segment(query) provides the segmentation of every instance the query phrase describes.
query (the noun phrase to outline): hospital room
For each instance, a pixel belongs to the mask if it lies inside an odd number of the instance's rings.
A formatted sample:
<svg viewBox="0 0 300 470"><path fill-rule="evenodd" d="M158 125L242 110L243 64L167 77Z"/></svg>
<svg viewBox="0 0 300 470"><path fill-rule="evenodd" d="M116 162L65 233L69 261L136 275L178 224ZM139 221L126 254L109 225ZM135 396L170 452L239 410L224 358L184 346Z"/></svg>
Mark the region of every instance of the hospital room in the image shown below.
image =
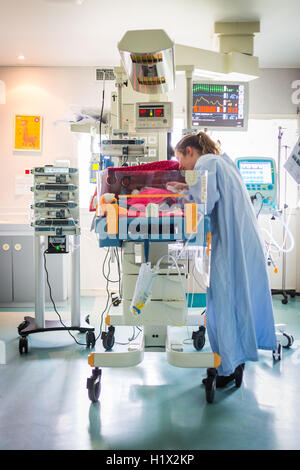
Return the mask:
<svg viewBox="0 0 300 470"><path fill-rule="evenodd" d="M298 0L154 0L147 6L136 0L108 2L97 0L0 0L0 397L0 451L96 451L99 464L138 467L162 464L201 465L204 451L300 451L300 87L300 5Z"/></svg>

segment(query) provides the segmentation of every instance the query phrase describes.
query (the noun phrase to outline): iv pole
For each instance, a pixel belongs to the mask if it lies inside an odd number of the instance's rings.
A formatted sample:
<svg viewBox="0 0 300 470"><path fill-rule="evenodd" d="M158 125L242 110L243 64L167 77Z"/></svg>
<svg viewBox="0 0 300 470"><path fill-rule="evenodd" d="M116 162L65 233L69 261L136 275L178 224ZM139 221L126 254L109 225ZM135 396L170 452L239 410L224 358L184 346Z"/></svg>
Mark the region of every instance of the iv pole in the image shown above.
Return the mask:
<svg viewBox="0 0 300 470"><path fill-rule="evenodd" d="M287 253L284 251L282 254L282 289L272 290L272 295L283 295L282 303L287 305L288 301L288 295L295 297L296 293L295 289L286 290L286 259ZM279 127L278 130L278 175L277 179L278 191L278 211L281 211L281 198L280 194L281 188L281 152L283 146L285 149L285 163L287 160L287 152L290 147L286 145L282 146L283 127ZM287 188L287 176L285 171L284 182L284 204L283 202L282 213L284 222L286 225L286 210L289 206L286 204ZM284 225L283 230L283 249L286 250L286 229Z"/></svg>

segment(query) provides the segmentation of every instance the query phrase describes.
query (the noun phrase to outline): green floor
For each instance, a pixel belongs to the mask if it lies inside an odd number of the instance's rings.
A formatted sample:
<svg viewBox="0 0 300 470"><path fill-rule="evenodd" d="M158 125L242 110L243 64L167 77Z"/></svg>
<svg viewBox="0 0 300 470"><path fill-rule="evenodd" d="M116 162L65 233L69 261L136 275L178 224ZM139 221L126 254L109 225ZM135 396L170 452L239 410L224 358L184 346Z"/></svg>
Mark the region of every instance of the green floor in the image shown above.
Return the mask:
<svg viewBox="0 0 300 470"><path fill-rule="evenodd" d="M273 362L271 352L260 352L260 362L246 364L244 383L240 389L230 387L216 392L215 402L211 405L206 403L204 389L200 384L205 370L179 369L167 364L164 353L146 353L144 361L137 367L126 369L107 369L103 371L101 403L91 404L87 397L86 380L91 370L87 363L88 351L71 343L67 333L53 333L49 336L32 338L29 354L16 358L7 365L0 366L0 449L166 449L170 450L223 449L300 449L300 339L300 298L291 299L287 305L282 305L279 296L273 299L276 323L287 323L287 330L295 336L295 342L291 350L283 350L283 361ZM82 310L87 313L94 310L93 319L99 309L94 299L85 299L82 303ZM64 343L65 347L49 348L54 336ZM17 318L22 319L23 312L13 309L11 328ZM0 317L10 315L2 310Z"/></svg>

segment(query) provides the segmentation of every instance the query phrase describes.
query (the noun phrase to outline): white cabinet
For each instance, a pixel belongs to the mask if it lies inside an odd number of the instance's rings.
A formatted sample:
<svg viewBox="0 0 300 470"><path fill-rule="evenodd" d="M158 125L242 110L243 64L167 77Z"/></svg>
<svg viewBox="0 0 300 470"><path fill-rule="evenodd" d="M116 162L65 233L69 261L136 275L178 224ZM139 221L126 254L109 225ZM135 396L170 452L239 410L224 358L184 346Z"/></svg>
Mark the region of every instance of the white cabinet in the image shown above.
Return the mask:
<svg viewBox="0 0 300 470"><path fill-rule="evenodd" d="M35 290L34 255L34 236L32 228L25 225L17 224L7 225L1 224L0 229L0 307L25 306L34 306ZM67 299L67 284L66 279L67 275L65 255L47 255L46 259L48 272L54 300L61 303ZM46 302L50 302L49 289L45 284L45 292Z"/></svg>

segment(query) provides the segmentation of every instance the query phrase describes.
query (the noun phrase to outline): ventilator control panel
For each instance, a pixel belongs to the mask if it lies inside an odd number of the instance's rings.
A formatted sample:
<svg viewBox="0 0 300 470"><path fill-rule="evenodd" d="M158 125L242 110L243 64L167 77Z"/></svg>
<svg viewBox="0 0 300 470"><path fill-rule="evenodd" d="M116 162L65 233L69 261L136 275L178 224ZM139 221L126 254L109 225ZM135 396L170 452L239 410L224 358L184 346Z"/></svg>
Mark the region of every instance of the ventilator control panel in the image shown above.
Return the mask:
<svg viewBox="0 0 300 470"><path fill-rule="evenodd" d="M253 203L255 202L256 207L260 206L259 211L261 213L268 213L273 211L277 206L277 180L275 160L267 158L255 158L253 157L249 158L244 158L236 159L236 163Z"/></svg>

